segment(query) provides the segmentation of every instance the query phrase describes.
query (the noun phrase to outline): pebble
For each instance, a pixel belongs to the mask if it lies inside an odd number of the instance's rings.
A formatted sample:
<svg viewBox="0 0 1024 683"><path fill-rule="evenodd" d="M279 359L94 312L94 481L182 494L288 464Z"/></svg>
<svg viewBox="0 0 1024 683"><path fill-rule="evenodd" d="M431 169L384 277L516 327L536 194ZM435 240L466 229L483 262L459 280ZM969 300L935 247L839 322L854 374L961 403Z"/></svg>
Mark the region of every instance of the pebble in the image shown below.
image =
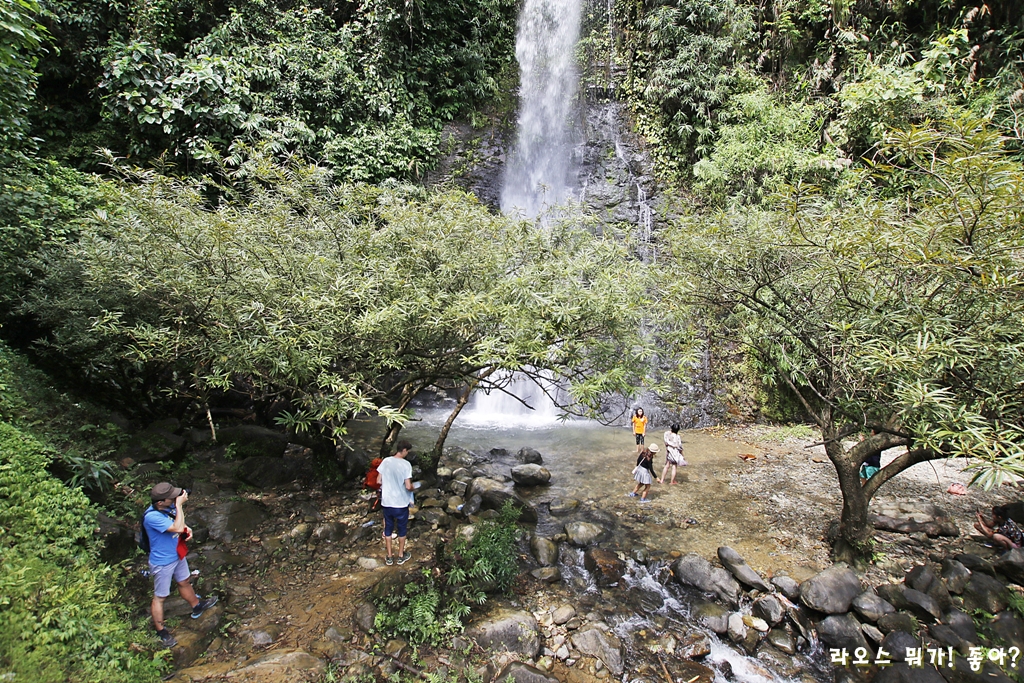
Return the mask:
<svg viewBox="0 0 1024 683"><path fill-rule="evenodd" d="M356 565L363 569L370 570L376 569L380 566L378 560L373 558L365 557L361 557L356 560Z"/></svg>

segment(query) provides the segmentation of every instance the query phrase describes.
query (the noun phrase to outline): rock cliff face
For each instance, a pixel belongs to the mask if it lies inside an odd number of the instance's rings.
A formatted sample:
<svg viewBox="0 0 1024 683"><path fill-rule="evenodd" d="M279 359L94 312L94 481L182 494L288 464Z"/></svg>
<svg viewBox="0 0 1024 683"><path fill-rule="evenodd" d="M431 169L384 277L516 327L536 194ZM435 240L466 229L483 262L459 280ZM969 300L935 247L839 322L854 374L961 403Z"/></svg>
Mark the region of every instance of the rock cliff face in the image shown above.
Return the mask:
<svg viewBox="0 0 1024 683"><path fill-rule="evenodd" d="M642 246L652 244L663 213L657 187L653 177L651 160L639 136L633 133L624 105L614 100L581 101L574 116L572 129L576 141L572 149L571 175L575 200L589 213L598 218L598 230L635 228L641 243L640 257L656 258L655 249ZM451 123L444 133L444 146L449 150L425 179L428 185L452 183L474 194L487 206L498 212L505 173L505 164L514 141L514 115L507 114L505 119L477 129L466 123Z"/></svg>

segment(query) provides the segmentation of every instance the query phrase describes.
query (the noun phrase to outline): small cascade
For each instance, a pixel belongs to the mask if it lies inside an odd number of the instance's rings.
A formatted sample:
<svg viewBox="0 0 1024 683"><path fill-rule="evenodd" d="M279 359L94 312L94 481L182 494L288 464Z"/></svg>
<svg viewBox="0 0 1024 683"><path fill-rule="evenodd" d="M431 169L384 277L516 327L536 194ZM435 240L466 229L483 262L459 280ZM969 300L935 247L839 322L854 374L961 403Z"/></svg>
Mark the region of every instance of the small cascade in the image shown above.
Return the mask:
<svg viewBox="0 0 1024 683"><path fill-rule="evenodd" d="M820 654L813 649L805 656L794 657L785 671L773 670L773 661L751 656L694 622L691 617L691 603L705 599L697 592L683 589L670 581L671 573L666 563L652 560L648 565L632 560L626 560L626 571L619 585L603 591L584 566L584 550L562 546L560 551L559 566L565 585L580 597L598 594L602 603L603 619L624 645L626 660L635 672L645 663L650 670L659 671L664 661L662 653L668 642L677 642L680 637L698 632L705 634L710 653L699 663L714 670L716 683L788 683L792 681L818 681L831 680L830 672L822 666ZM748 614L751 607L747 603L740 611ZM606 603L611 598L615 605Z"/></svg>
<svg viewBox="0 0 1024 683"><path fill-rule="evenodd" d="M551 374L546 372L536 373L536 377L521 372L500 374L493 382L494 389L477 389L459 417L460 425L472 428L507 428L511 426L530 429L553 427L563 421L564 413L559 404L564 405L569 399L568 395Z"/></svg>
<svg viewBox="0 0 1024 683"><path fill-rule="evenodd" d="M647 263L657 263L657 250L653 240L653 208L647 197L647 192L638 181L637 186L638 220L638 229L641 243L640 247L642 260Z"/></svg>

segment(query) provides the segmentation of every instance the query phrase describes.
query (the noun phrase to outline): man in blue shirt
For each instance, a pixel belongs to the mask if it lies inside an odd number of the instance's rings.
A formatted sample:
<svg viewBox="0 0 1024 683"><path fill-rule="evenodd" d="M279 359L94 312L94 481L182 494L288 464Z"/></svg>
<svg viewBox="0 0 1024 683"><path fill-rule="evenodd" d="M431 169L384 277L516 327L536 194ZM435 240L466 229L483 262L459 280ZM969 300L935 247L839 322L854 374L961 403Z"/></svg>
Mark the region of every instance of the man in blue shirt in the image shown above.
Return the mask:
<svg viewBox="0 0 1024 683"><path fill-rule="evenodd" d="M411 554L405 551L406 538L409 515L409 507L413 498L412 466L406 459L412 447L409 441L401 441L396 446L397 452L392 456L383 460L377 469L381 483L381 503L384 516L384 535L386 550L385 564L392 565L395 561L392 552L392 533L397 530L398 540L398 557L397 562L400 566L411 559Z"/></svg>
<svg viewBox="0 0 1024 683"><path fill-rule="evenodd" d="M201 601L190 584L190 571L186 560L178 554L179 536L185 533L184 540L191 540L192 530L185 524L184 505L188 498L187 492L166 482L160 482L151 489L152 504L144 514L142 532L148 535L150 548L149 561L150 571L154 581L154 596L151 606L152 619L158 635L167 647L174 647L178 642L164 626L164 599L169 596L172 578L177 585L180 595L192 608L192 619L198 618L207 609L216 603L218 599L215 595Z"/></svg>

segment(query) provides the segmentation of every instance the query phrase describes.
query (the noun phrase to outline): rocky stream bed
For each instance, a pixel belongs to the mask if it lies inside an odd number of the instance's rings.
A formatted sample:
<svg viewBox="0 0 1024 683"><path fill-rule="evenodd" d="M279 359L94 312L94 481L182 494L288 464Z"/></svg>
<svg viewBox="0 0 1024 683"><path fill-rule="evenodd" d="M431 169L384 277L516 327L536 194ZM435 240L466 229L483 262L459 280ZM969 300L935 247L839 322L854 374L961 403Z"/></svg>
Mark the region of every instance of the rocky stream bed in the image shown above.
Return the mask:
<svg viewBox="0 0 1024 683"><path fill-rule="evenodd" d="M223 432L216 448L203 435L164 421L140 435L131 454L139 479L166 477L159 462L191 449L194 464L175 481L193 488L186 519L197 533L190 558L200 592L220 594L221 603L193 622L180 598L168 598L167 611L179 644L173 651L176 681L313 681L345 678L384 679L398 672L410 679L459 674L483 681L513 679L521 683L585 683L601 680L684 682L854 679L859 680L1008 681L1017 671L990 663L975 673L966 662L972 647L1024 647L1024 622L1012 606L1023 603L1024 551L999 556L970 535L973 510L1016 499L1016 488L951 497L945 488L966 476L954 462L915 468L892 481L878 494L875 511L897 519L938 522L945 536L878 531L875 562L862 571L829 566L825 530L839 509L833 470L806 438L759 426L689 432L684 437L690 462L674 486L654 484L653 503L642 507L622 494L629 490L628 470L580 486L543 480L566 469L532 448L449 449L437 472L419 491L408 541L413 560L403 566L384 566L380 514L370 511L373 496L353 487L329 491L314 479L304 450L255 427ZM450 648L415 647L374 634L371 593L378 584L399 585L415 572L432 568L435 547L471 530L510 497L524 505L519 577L510 596L494 597ZM831 667L826 648L885 649L897 663L887 667ZM898 661L907 647L951 647L960 654L955 667L911 667ZM148 600L149 580L136 573L129 585L141 615ZM103 524L111 546L126 540L125 526L110 522ZM350 457L353 474L365 465Z"/></svg>

